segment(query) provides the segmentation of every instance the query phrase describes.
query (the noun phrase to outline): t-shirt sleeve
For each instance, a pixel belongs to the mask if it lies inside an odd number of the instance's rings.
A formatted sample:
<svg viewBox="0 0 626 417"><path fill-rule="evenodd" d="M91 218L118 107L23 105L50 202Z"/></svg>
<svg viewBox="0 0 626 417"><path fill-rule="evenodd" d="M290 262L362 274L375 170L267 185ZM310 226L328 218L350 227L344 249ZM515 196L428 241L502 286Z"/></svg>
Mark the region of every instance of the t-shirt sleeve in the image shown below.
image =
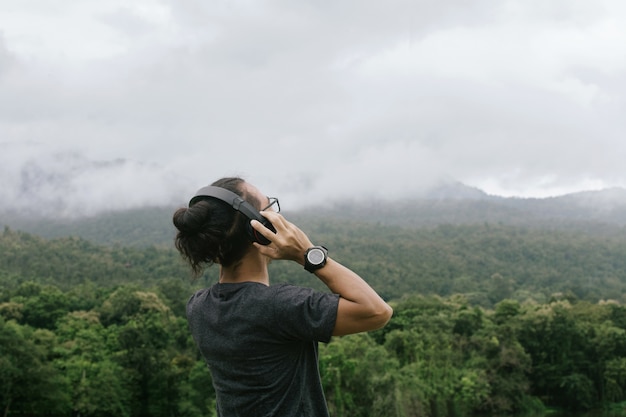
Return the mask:
<svg viewBox="0 0 626 417"><path fill-rule="evenodd" d="M339 295L320 292L313 289L288 285L277 285L274 297L274 318L276 326L281 336L287 339L309 340L327 343L330 341L335 325L339 300Z"/></svg>

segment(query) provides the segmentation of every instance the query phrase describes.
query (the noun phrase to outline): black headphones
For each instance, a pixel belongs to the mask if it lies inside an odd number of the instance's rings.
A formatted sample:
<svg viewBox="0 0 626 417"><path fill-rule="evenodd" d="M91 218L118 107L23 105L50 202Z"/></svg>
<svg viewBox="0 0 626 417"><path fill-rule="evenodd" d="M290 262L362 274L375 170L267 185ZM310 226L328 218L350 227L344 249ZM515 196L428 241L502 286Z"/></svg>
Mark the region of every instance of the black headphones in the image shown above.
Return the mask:
<svg viewBox="0 0 626 417"><path fill-rule="evenodd" d="M237 211L241 213L250 220L257 220L269 229L276 233L274 226L264 217L259 212L259 211L241 197L233 192L223 188L215 186L206 186L197 191L196 195L189 202L190 207L198 201L210 198L214 198L223 201ZM247 228L248 236L252 242L256 242L262 245L267 245L271 243L268 239L259 233L252 227L248 221Z"/></svg>

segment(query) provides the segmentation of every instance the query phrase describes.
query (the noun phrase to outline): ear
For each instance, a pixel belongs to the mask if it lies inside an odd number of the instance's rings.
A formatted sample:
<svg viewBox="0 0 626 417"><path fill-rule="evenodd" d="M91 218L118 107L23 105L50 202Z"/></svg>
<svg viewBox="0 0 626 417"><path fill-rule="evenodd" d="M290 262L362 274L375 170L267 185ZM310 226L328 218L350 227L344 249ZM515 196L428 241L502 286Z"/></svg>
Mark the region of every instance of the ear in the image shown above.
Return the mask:
<svg viewBox="0 0 626 417"><path fill-rule="evenodd" d="M248 234L252 242L255 242L265 246L268 245L272 242L264 236L255 229L252 226L250 222L248 222L247 227ZM276 230L272 224L266 218L261 216L261 220L258 221L273 232L276 233Z"/></svg>

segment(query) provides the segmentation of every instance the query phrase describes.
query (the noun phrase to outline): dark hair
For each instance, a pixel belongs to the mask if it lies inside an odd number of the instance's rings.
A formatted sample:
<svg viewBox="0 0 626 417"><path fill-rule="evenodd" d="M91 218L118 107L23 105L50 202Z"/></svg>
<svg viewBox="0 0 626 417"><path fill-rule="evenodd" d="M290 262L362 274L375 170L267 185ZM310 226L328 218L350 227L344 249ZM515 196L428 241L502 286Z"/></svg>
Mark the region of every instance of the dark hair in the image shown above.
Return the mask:
<svg viewBox="0 0 626 417"><path fill-rule="evenodd" d="M249 219L223 201L213 198L206 198L195 203L188 208L180 208L173 214L173 222L178 231L175 238L175 246L182 256L190 264L194 278L202 273L203 269L216 263L226 267L231 266L240 261L251 246L251 241L248 235L247 230ZM242 179L237 177L227 177L216 181L210 185L224 188L235 193L256 207L259 203L255 197L246 194L242 186L246 182Z"/></svg>

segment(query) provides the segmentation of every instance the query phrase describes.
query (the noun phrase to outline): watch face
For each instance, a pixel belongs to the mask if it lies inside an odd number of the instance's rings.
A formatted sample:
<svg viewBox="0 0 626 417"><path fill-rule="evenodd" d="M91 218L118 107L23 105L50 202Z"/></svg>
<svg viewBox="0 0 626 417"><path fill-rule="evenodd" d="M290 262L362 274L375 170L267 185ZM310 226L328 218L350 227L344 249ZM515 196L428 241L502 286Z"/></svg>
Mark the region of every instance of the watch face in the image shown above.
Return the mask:
<svg viewBox="0 0 626 417"><path fill-rule="evenodd" d="M315 248L311 250L308 253L307 257L310 263L314 265L317 265L323 262L324 258L324 254L322 250Z"/></svg>

